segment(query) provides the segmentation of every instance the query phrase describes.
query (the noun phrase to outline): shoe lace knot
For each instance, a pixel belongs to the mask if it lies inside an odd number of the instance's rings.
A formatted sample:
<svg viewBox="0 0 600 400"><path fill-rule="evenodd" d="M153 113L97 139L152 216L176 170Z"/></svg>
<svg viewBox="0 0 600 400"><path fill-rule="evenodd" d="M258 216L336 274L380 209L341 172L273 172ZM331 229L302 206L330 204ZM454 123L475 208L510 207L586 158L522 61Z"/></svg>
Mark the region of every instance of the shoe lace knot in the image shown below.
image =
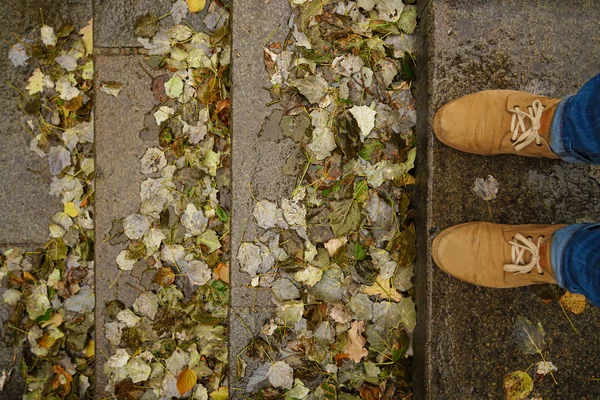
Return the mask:
<svg viewBox="0 0 600 400"><path fill-rule="evenodd" d="M542 115L544 108L540 100L535 100L530 107L528 105L528 112L522 111L518 105L508 111L512 114L511 127L512 135L511 140L516 151L519 151L535 141L538 146L542 145L539 133ZM531 121L528 129L525 123L526 120Z"/></svg>
<svg viewBox="0 0 600 400"><path fill-rule="evenodd" d="M543 274L544 272L540 262L540 247L542 243L543 236L539 236L536 242L529 238L517 233L509 243L512 245L511 252L512 264L504 264L504 271L509 272L513 272L516 274L523 274L531 272L535 266L539 274ZM525 262L525 255L529 253L531 254L531 258L529 262Z"/></svg>

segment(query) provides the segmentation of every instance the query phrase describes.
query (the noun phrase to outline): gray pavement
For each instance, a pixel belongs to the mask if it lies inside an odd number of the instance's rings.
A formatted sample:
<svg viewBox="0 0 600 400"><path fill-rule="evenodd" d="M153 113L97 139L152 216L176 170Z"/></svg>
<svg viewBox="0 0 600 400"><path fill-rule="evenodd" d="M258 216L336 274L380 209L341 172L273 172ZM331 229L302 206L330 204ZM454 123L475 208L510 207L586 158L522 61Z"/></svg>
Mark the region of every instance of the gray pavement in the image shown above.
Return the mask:
<svg viewBox="0 0 600 400"><path fill-rule="evenodd" d="M264 89L270 86L269 77L264 67L264 45L269 38L274 42L285 40L288 33L287 23L291 11L287 1L271 1L267 6L261 1L233 0L232 36L233 83L232 92L232 232L231 285L230 342L230 398L237 398L244 393L245 383L236 377L236 363L238 355L248 345L251 338L247 328L256 334L269 316L274 305L271 300L271 290L250 287L250 275L240 271L239 264L235 256L242 241L253 241L259 229L252 215L255 200L267 199L274 200L290 196L295 182L282 174L282 167L296 145L292 140L284 138L278 125L264 127L265 120L277 106L267 107L271 99L268 91ZM256 366L249 361L246 378Z"/></svg>
<svg viewBox="0 0 600 400"><path fill-rule="evenodd" d="M120 275L115 260L123 245L111 245L107 239L114 220L123 218L138 211L140 206L140 183L147 178L140 172L139 161L148 147L158 146L158 139L152 142L144 141L138 137L144 126L144 115L154 108L154 100L150 88L152 80L145 70L144 56L136 55L97 55L95 60L96 74L96 82L115 81L123 84L123 89L117 98L96 90L96 99L96 268L96 390L97 398L103 398L112 394L103 392L106 382L103 372L103 364L114 351L109 345L104 333L105 305L115 299L122 301L129 308L139 293L133 288L143 288L143 283L127 272Z"/></svg>
<svg viewBox="0 0 600 400"><path fill-rule="evenodd" d="M6 40L0 40L0 208L0 244L44 244L47 238L49 217L56 212L59 204L58 199L49 195L50 174L44 171L48 164L28 150L32 135L22 127L26 122L17 106L18 93L6 83L11 83L18 88L22 87L30 67L15 68L8 59L9 43L17 43L14 33L24 40L39 38L42 14L46 24L59 26L66 22L71 22L84 27L92 14L91 0L72 0L58 4L51 0L5 0L0 7L0 36Z"/></svg>
<svg viewBox="0 0 600 400"><path fill-rule="evenodd" d="M600 376L600 354L597 350L600 310L589 304L583 315L569 315L580 334L573 332L557 301L545 305L530 288L498 290L475 287L456 280L437 269L430 257L430 240L442 229L459 223L479 220L490 221L487 205L470 191L476 177L494 176L500 184L498 198L490 203L494 222L515 224L532 223L573 223L581 218L600 221L600 185L588 177L588 167L556 161L522 158L514 156L483 157L461 153L443 145L433 137L431 122L435 111L443 104L462 95L485 89L518 89L559 97L572 93L600 70L599 35L600 3L592 0L528 2L431 0L423 12L420 29L424 39L424 48L420 55L419 109L420 149L418 167L420 194L417 200L420 227L417 288L418 329L415 333L416 345L415 351L417 398L432 399L469 399L502 398L502 376L515 370L525 370L539 359L535 356L524 356L512 341L512 330L517 314L542 324L546 332L547 358L556 364L558 385L554 385L549 377L536 385L533 394L552 399L588 399L600 397L600 385L591 379Z"/></svg>
<svg viewBox="0 0 600 400"><path fill-rule="evenodd" d="M48 224L51 217L57 211L60 204L58 198L49 195L49 187L51 176L47 171L47 162L39 158L28 149L32 136L23 126L26 122L17 106L18 93L6 83L10 83L19 88L22 88L30 67L15 68L8 59L9 43L16 43L15 33L22 40L39 38L42 14L46 24L58 27L67 21L84 27L92 14L91 0L71 0L58 3L52 0L5 0L0 6L0 37L7 40L0 40L0 251L16 246L31 250L35 250L44 245L48 237ZM24 383L19 374L18 368L22 351L3 335L11 329L6 325L9 315L7 307L0 307L0 335L3 339L0 343L0 372L13 370L8 384L0 394L0 398L8 400L22 398ZM5 290L0 287L0 297Z"/></svg>

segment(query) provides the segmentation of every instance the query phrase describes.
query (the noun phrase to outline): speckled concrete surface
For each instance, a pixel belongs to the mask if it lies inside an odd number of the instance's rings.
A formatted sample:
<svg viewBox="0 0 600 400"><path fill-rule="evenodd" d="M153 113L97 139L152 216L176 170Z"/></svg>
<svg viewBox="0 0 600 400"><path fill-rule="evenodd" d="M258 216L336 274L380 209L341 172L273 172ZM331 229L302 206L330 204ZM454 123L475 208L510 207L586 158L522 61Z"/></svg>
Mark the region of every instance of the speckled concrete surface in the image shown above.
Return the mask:
<svg viewBox="0 0 600 400"><path fill-rule="evenodd" d="M83 27L91 17L91 0L73 0L61 1L58 5L53 0L5 0L0 5L0 34L5 40L0 40L0 216L0 244L42 244L47 240L49 219L59 206L58 199L49 195L50 174L44 171L48 164L29 150L29 145L32 135L22 127L26 120L22 115L17 106L18 93L4 82L8 82L19 88L23 87L31 67L14 67L8 58L9 42L17 43L16 35L23 39L39 38L42 14L46 24L58 27L67 21Z"/></svg>
<svg viewBox="0 0 600 400"><path fill-rule="evenodd" d="M106 381L103 371L103 364L113 351L104 336L104 312L106 303L115 299L122 301L126 306L130 307L138 294L135 288L142 289L150 277L140 281L128 273L120 275L115 260L124 245L110 245L107 239L114 220L123 218L138 211L140 206L140 183L147 178L140 172L139 161L148 147L158 145L158 140L151 142L144 141L139 138L139 133L143 129L144 115L154 108L154 100L150 89L151 79L143 68L144 60L142 56L129 55L117 56L96 56L96 82L115 81L123 83L123 88L117 99L98 90L96 96L96 261L96 398L104 398L111 395L104 392Z"/></svg>
<svg viewBox="0 0 600 400"><path fill-rule="evenodd" d="M470 191L475 178L493 175L500 184L499 196L490 203L493 221L503 223L572 223L580 219L600 220L600 185L588 177L588 167L556 161L504 156L484 157L462 153L445 146L433 138L431 124L434 113L443 104L462 95L485 89L518 89L559 97L572 93L600 70L599 33L600 3L592 0L519 2L471 0L453 1L431 0L422 12L421 29L425 46L420 58L422 68L420 79L420 154L418 176L421 196L417 201L420 215L419 264L417 275L417 298L419 326L415 336L417 399L467 399L502 398L501 384L504 375L515 370L525 370L539 359L535 356L524 356L512 341L512 329L517 314L542 324L546 330L547 358L556 364L558 385L554 385L549 377L536 384L532 395L555 399L600 399L600 384L592 379L600 376L599 342L600 310L590 305L581 316L569 315L580 334L574 333L556 300L545 305L530 288L503 290L486 289L465 284L439 271L430 258L430 241L442 229L463 222L492 219L486 204Z"/></svg>
<svg viewBox="0 0 600 400"><path fill-rule="evenodd" d="M51 175L43 170L47 168L47 162L39 158L28 149L32 136L22 127L26 120L17 107L18 94L4 82L9 82L19 88L23 87L31 67L14 67L8 58L9 44L18 42L13 33L23 40L39 38L42 14L46 24L57 27L69 21L79 26L85 26L92 14L91 0L70 0L62 1L58 4L52 0L5 0L0 5L0 36L5 39L0 42L0 252L17 245L33 251L45 243L48 237L48 225L50 218L59 208L58 198L48 195ZM0 310L0 367L0 371L13 371L7 385L0 394L1 399L11 400L21 398L24 390L24 383L18 371L22 350L4 336L9 329L5 321L9 318L8 308L4 305ZM5 290L0 287L0 296Z"/></svg>
<svg viewBox="0 0 600 400"><path fill-rule="evenodd" d="M94 4L94 36L95 46L99 48L114 47L112 48L127 47L142 47L134 34L134 26L137 18L149 13L163 19L161 19L160 24L161 28L170 27L173 22L171 16L167 16L173 4L173 0L93 0ZM195 29L201 29L202 25L201 20L204 18L205 12L201 12L193 15L189 14L187 19Z"/></svg>
<svg viewBox="0 0 600 400"><path fill-rule="evenodd" d="M232 39L233 43L232 52L233 67L232 78L232 194L232 251L235 256L242 240L253 240L256 236L258 228L252 215L255 200L267 199L272 200L290 196L295 181L282 174L281 169L286 160L296 146L290 139L284 139L280 131L270 132L266 135L260 133L266 117L276 108L266 106L272 100L266 88L270 86L268 73L265 71L263 46L270 36L273 42L284 40L288 33L287 24L291 11L287 1L270 1L267 7L263 1L238 0L233 2ZM232 303L233 307L273 307L270 290L249 288L250 276L240 271L237 257L232 257L231 279Z"/></svg>

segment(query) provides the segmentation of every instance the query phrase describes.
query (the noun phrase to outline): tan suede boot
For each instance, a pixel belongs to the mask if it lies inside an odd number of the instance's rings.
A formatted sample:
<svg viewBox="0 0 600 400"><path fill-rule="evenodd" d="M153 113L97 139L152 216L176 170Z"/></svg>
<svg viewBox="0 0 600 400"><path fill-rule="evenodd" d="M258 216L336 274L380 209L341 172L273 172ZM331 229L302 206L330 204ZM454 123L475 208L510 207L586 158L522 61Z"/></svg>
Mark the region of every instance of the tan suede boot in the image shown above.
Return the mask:
<svg viewBox="0 0 600 400"><path fill-rule="evenodd" d="M471 222L446 229L435 237L432 248L433 259L440 268L454 277L473 284L496 288L506 288L545 283L556 283L552 266L551 253L552 234L566 225L505 225L482 222Z"/></svg>
<svg viewBox="0 0 600 400"><path fill-rule="evenodd" d="M490 90L467 95L444 105L434 116L434 131L439 140L445 144L462 151L481 155L514 154L533 157L559 158L550 148L550 125L557 106L561 99L544 97L523 92L507 90Z"/></svg>

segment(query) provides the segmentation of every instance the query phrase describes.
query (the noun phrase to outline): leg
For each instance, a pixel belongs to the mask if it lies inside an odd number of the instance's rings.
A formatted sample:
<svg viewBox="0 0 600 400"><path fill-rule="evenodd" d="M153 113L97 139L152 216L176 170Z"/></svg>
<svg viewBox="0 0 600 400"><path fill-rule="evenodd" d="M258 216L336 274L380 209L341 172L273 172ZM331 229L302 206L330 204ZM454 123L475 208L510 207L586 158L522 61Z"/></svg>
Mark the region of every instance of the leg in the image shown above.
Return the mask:
<svg viewBox="0 0 600 400"><path fill-rule="evenodd" d="M557 283L571 292L585 295L594 305L600 307L600 223L594 224L581 224L571 225L559 230L554 233L552 247L552 263Z"/></svg>
<svg viewBox="0 0 600 400"><path fill-rule="evenodd" d="M584 85L576 95L567 97L561 101L553 118L551 136L551 149L565 161L574 162L581 162L595 164L600 164L600 73Z"/></svg>

